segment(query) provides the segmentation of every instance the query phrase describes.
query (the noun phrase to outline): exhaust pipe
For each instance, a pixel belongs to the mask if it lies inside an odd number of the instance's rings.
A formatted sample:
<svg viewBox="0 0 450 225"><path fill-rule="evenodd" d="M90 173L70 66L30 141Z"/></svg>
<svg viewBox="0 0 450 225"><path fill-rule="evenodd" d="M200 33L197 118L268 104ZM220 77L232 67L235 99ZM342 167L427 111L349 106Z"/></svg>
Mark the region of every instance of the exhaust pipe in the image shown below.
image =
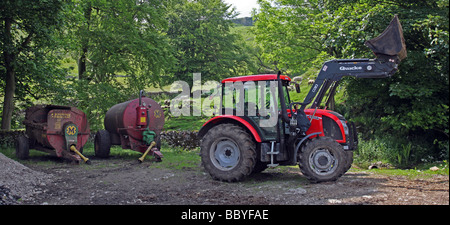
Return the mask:
<svg viewBox="0 0 450 225"><path fill-rule="evenodd" d="M283 87L280 76L281 75L281 71L278 71L277 76L278 87L278 91L280 99L281 109L281 117L284 122L289 123L290 121L290 120L287 114L287 110L286 105L285 98L283 90Z"/></svg>

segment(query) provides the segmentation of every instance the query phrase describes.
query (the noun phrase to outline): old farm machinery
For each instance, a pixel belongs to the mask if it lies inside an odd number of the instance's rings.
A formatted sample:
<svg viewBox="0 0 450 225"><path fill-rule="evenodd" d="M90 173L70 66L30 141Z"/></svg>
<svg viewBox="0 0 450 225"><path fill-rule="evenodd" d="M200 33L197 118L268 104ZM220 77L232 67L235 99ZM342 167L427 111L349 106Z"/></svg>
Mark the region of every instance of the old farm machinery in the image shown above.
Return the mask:
<svg viewBox="0 0 450 225"><path fill-rule="evenodd" d="M110 108L106 113L104 121L105 130L100 130L96 133L94 142L95 154L96 156L104 158L108 157L110 153L110 149L112 145L119 145L124 149L131 149L144 154L138 159L141 163L147 154L154 156L158 162L163 156L159 150L161 145L160 140L160 133L164 125L164 114L160 105L152 99L144 96L144 91L140 91L139 98L117 104Z"/></svg>
<svg viewBox="0 0 450 225"><path fill-rule="evenodd" d="M22 123L26 126L25 134L18 137L16 141L16 156L20 159L27 159L29 156L29 149L34 149L42 151L77 162L83 161L90 164L89 159L82 155L82 149L88 140L90 132L89 125L87 122L86 115L80 110L74 107L55 105L37 105L27 109L25 119Z"/></svg>

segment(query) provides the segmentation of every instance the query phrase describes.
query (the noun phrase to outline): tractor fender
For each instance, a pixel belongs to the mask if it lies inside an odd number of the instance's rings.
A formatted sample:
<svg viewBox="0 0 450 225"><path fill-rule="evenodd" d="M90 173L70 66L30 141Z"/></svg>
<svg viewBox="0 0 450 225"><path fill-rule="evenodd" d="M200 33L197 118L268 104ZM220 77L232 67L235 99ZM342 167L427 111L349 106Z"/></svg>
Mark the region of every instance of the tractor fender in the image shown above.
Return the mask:
<svg viewBox="0 0 450 225"><path fill-rule="evenodd" d="M315 135L319 136L322 132L317 132L309 134L307 136L303 137L297 145L296 145L294 153L294 158L292 158L296 160L297 158L297 156L299 149L305 140L306 140L311 137Z"/></svg>
<svg viewBox="0 0 450 225"><path fill-rule="evenodd" d="M240 125L246 128L253 137L256 142L261 142L261 138L259 133L258 132L254 127L254 126L244 119L240 117L232 115L220 115L212 118L205 122L202 127L199 131L197 136L201 139L208 131L208 130L217 125L223 123L232 123Z"/></svg>

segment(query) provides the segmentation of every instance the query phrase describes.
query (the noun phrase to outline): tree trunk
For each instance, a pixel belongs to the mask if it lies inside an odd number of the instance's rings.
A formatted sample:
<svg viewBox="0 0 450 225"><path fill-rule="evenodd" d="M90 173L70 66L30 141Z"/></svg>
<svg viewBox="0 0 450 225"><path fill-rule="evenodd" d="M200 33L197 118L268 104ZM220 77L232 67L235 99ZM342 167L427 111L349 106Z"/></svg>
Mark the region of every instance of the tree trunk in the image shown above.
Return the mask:
<svg viewBox="0 0 450 225"><path fill-rule="evenodd" d="M6 76L5 85L6 83L5 91L2 116L1 129L6 130L10 130L11 126L12 114L14 110L14 97L16 85L15 80L15 69L13 63L15 59L15 56L10 47L13 45L11 37L11 29L12 19L5 19L5 24L4 37L6 49L5 47L3 51L4 60L6 71Z"/></svg>
<svg viewBox="0 0 450 225"><path fill-rule="evenodd" d="M3 109L2 118L1 129L6 130L10 130L11 126L12 114L14 110L14 95L16 86L15 81L15 72L13 67L8 67L7 65L6 80L5 96L4 98Z"/></svg>
<svg viewBox="0 0 450 225"><path fill-rule="evenodd" d="M82 54L79 59L78 62L78 78L81 80L87 78L83 75L85 75L86 69L86 61L87 47L83 47L82 50Z"/></svg>
<svg viewBox="0 0 450 225"><path fill-rule="evenodd" d="M81 41L82 43L81 49L82 51L81 55L78 61L78 76L79 80L88 79L85 73L86 73L86 61L88 50L88 44L89 40L88 37L82 37ZM84 12L84 16L86 21L86 30L89 31L92 8L89 2Z"/></svg>

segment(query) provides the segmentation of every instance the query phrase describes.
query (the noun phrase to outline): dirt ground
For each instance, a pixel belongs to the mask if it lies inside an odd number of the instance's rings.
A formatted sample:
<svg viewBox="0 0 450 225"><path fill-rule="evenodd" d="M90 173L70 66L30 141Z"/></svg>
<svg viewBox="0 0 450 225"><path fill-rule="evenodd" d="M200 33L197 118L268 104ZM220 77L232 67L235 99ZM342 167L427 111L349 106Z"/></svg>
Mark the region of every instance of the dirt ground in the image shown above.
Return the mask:
<svg viewBox="0 0 450 225"><path fill-rule="evenodd" d="M29 197L21 200L19 204L32 205L103 205L107 204L124 205L132 204L185 205L202 205L206 204L235 205L337 205L345 204L360 205L449 205L449 177L440 175L422 179L411 179L401 176L389 176L377 174L370 172L355 172L351 170L337 181L315 184L309 183L296 167L279 167L275 169L268 169L262 173L253 175L243 182L233 183L226 183L213 180L200 166L183 170L177 169L158 168L157 162L147 161L141 164L130 159L112 158L104 160L94 158L91 165L76 165L65 162L46 163L42 164L30 161L22 163L35 172L46 174L48 178L43 182L37 183Z"/></svg>

